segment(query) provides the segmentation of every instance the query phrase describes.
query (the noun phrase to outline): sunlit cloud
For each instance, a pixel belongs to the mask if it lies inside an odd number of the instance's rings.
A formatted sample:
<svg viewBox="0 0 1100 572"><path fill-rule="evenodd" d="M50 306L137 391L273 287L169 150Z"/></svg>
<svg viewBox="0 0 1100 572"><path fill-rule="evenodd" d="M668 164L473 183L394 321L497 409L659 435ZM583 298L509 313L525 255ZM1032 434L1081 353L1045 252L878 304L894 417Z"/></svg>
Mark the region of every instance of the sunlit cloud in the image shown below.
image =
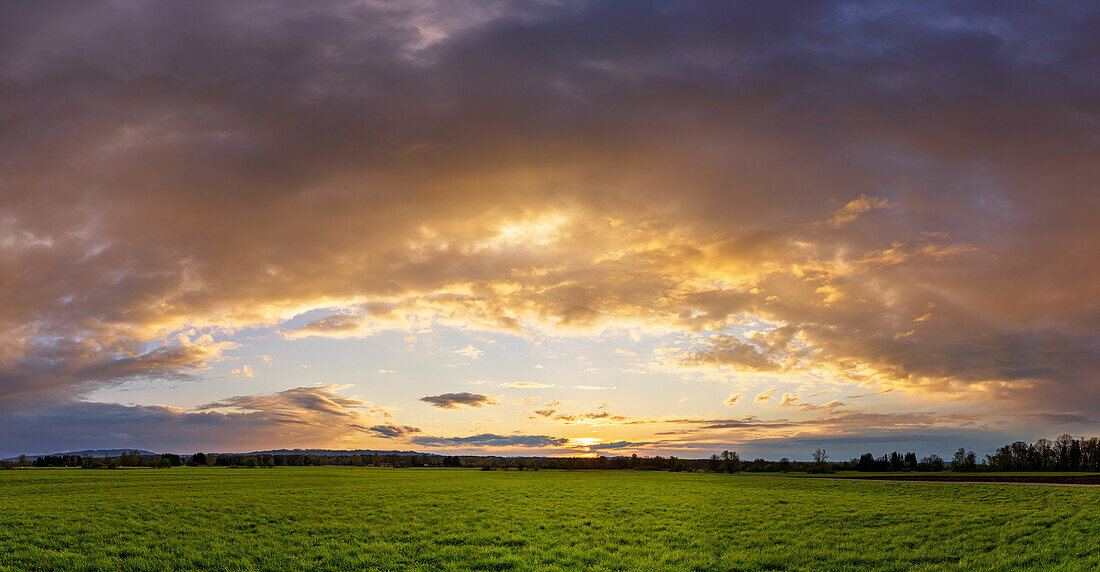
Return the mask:
<svg viewBox="0 0 1100 572"><path fill-rule="evenodd" d="M769 401L774 395L778 390L774 388L760 393L754 397L754 403L764 403Z"/></svg>
<svg viewBox="0 0 1100 572"><path fill-rule="evenodd" d="M478 359L483 355L483 351L471 345L468 345L460 349L454 351L455 354L469 358L474 360Z"/></svg>
<svg viewBox="0 0 1100 572"><path fill-rule="evenodd" d="M862 214L872 210L886 207L890 204L886 199L871 197L862 194L857 198L847 203L835 212L834 215L824 224L836 228L853 221Z"/></svg>

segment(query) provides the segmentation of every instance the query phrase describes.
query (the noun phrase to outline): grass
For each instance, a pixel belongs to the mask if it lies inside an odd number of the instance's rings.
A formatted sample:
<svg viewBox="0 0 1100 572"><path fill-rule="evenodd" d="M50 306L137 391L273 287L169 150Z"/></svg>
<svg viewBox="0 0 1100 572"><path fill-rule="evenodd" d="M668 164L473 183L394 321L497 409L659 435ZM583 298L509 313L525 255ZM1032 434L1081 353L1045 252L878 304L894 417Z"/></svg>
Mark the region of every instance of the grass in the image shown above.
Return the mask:
<svg viewBox="0 0 1100 572"><path fill-rule="evenodd" d="M0 569L129 570L202 569L255 570L339 569L612 570L931 570L1100 569L1100 489L1085 488L857 482L649 472L486 472L471 470L320 467L316 468L123 470L42 469L0 472Z"/></svg>
<svg viewBox="0 0 1100 572"><path fill-rule="evenodd" d="M1100 473L1092 472L1046 471L961 472L953 472L949 471L935 472L914 471L910 472L894 471L868 472L845 470L832 473L809 473L797 471L780 472L740 473L747 476L789 477L806 478L823 478L830 479L843 478L858 479L862 478L925 477L946 477L967 479L976 481L985 478L1002 478L1009 477L1035 481L1043 479L1072 478L1100 478Z"/></svg>

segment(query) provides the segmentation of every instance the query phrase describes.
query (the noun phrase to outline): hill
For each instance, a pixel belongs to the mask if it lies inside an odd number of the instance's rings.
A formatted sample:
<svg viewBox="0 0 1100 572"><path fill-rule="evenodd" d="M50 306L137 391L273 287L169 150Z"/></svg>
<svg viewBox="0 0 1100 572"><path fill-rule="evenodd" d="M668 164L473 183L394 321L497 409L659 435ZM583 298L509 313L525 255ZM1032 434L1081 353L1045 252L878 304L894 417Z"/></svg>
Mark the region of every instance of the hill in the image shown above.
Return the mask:
<svg viewBox="0 0 1100 572"><path fill-rule="evenodd" d="M27 461L32 461L44 456L62 456L71 455L85 457L117 457L121 455L135 450L144 456L154 456L160 454L145 450L129 448L124 449L87 450L53 453L52 454L26 455ZM17 456L2 459L2 460L16 462L20 458Z"/></svg>

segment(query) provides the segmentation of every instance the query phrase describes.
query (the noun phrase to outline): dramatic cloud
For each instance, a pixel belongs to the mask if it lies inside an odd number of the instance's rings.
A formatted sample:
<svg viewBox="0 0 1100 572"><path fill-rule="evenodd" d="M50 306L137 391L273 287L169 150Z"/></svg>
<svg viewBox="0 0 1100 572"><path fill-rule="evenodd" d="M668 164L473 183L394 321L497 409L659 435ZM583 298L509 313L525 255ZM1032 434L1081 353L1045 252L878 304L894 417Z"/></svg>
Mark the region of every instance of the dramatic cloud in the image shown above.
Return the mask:
<svg viewBox="0 0 1100 572"><path fill-rule="evenodd" d="M883 407L904 408L900 395L942 404L971 403L988 415L1041 411L1094 418L1100 402L1094 374L1100 367L1100 218L1097 126L1100 122L1100 7L1092 3L901 3L820 1L803 3L412 2L397 5L340 0L121 4L95 0L74 4L6 3L0 6L0 373L0 422L8 422L30 399L83 408L96 393L150 383L163 389L145 403L219 398L212 385L176 394L171 385L198 382L214 367L227 383L252 373L233 352L267 335L320 357L315 341L370 343L394 331L423 357L460 355L469 368L520 359L475 337L504 334L539 346L547 373L577 374L546 356L575 352L574 339L590 342L594 372L625 360L642 373L743 379L746 395L810 394L775 380L894 390ZM224 415L275 416L300 394L219 399ZM405 404L436 390L405 367L391 377ZM448 394L421 399L441 408L493 405L486 395ZM611 386L634 390L637 380L592 378L562 383L561 391ZM334 380L393 363L339 364ZM638 357L644 339L659 339L649 360ZM643 406L655 415L666 405L655 395Z"/></svg>
<svg viewBox="0 0 1100 572"><path fill-rule="evenodd" d="M192 372L208 368L209 363L219 360L223 351L234 346L232 342L215 342L211 336L203 335L192 341L190 332L177 335L171 343L143 352L141 345L133 342L119 343L112 347L104 347L91 339L30 343L23 340L16 341L16 346L3 349L0 353L25 353L9 363L0 365L0 396L67 388L78 385L106 384L139 378L181 378Z"/></svg>
<svg viewBox="0 0 1100 572"><path fill-rule="evenodd" d="M427 396L420 398L420 401L425 402L435 407L446 409L457 409L463 406L474 408L499 404L489 396L465 392L458 393L448 393L435 396Z"/></svg>

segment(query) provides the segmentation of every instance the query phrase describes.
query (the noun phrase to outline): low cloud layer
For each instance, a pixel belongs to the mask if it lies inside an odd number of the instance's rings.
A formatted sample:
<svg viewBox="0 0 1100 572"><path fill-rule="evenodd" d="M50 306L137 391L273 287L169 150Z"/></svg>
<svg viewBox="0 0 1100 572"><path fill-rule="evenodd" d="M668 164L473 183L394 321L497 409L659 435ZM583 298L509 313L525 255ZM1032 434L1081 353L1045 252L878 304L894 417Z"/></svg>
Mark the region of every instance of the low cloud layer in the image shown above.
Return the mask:
<svg viewBox="0 0 1100 572"><path fill-rule="evenodd" d="M418 436L410 438L411 442L422 446L452 448L485 447L508 447L539 448L562 447L570 441L565 438L559 438L542 435L501 435L485 433L466 437L450 437Z"/></svg>
<svg viewBox="0 0 1100 572"><path fill-rule="evenodd" d="M0 425L0 438L4 454L59 452L65 450L131 447L170 452L219 451L248 451L260 448L319 447L340 444L354 445L362 432L371 432L388 437L403 437L418 430L413 427L374 423L388 416L387 412L357 398L341 394L342 386L310 386L294 388L273 394L235 396L188 410L167 406L137 406L83 401L53 402L23 402L20 410L5 415Z"/></svg>

